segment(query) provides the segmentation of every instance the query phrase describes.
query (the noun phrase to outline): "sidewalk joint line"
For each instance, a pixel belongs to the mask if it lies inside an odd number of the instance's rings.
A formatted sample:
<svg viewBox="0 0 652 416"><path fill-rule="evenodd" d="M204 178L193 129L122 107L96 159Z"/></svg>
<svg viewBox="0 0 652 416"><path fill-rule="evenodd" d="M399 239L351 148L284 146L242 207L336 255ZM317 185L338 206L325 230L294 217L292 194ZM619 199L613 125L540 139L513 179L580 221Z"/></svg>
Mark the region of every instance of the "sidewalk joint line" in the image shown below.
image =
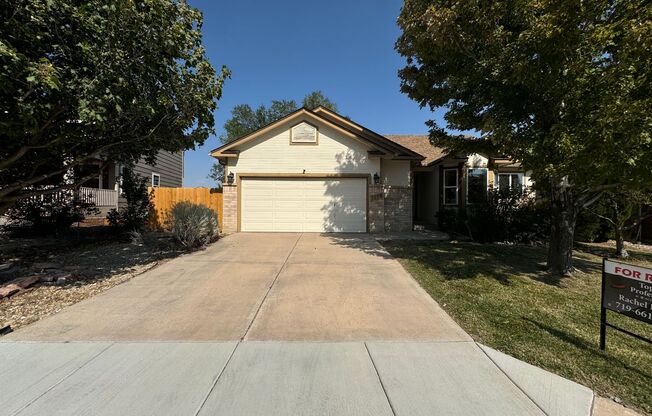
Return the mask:
<svg viewBox="0 0 652 416"><path fill-rule="evenodd" d="M377 367L368 347L367 342L363 342L363 343L371 362L380 384L389 406L392 413L395 416L397 415L391 400L389 396L385 385L380 375Z"/></svg>
<svg viewBox="0 0 652 416"><path fill-rule="evenodd" d="M294 251L297 245L303 234L304 233L300 233L292 248L286 257L281 267L275 276L258 307L252 319L246 329L240 340L244 341L251 329L260 312L272 289L276 283L280 275L285 269L288 261L290 257Z"/></svg>
<svg viewBox="0 0 652 416"><path fill-rule="evenodd" d="M498 368L501 373L504 374L507 379L520 391L539 409L540 409L543 414L547 416L551 416L526 392L506 373L487 353L484 349L479 346L477 342L475 342L476 346L490 361L496 368ZM517 358L511 357L515 359Z"/></svg>
<svg viewBox="0 0 652 416"><path fill-rule="evenodd" d="M69 373L62 377L62 378L26 404L18 410L11 415L13 416L17 415L21 413L26 409L59 385L99 356L115 344L116 343L110 343L106 347L102 349L98 352Z"/></svg>
<svg viewBox="0 0 652 416"><path fill-rule="evenodd" d="M238 341L233 349L230 354L225 363L214 379L208 391L193 415L196 416L198 415L204 406L211 394L215 388L218 382L228 365L232 359L236 351L240 344L240 341Z"/></svg>

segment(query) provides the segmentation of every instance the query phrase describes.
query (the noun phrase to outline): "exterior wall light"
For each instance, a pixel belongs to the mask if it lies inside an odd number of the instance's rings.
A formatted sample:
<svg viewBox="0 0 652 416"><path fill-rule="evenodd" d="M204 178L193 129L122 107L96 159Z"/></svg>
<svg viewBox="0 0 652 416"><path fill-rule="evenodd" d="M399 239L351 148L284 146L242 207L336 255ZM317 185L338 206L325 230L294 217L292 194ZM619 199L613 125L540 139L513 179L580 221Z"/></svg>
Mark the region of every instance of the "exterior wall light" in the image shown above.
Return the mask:
<svg viewBox="0 0 652 416"><path fill-rule="evenodd" d="M233 185L234 181L234 177L235 177L233 172L230 172L227 176L227 182L229 185Z"/></svg>
<svg viewBox="0 0 652 416"><path fill-rule="evenodd" d="M375 185L378 185L380 182L380 177L378 173L376 173L378 172L374 173L373 177L373 181Z"/></svg>

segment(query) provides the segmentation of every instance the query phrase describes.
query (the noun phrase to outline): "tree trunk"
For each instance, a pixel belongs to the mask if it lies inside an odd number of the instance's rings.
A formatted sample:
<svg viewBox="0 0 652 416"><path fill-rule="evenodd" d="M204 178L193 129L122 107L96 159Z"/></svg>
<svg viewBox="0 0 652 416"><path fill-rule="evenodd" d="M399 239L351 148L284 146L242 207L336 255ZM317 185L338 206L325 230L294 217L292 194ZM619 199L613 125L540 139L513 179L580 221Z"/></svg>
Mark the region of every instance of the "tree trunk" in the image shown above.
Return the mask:
<svg viewBox="0 0 652 416"><path fill-rule="evenodd" d="M573 270L572 261L572 253L574 238L574 234L577 217L579 211L570 190L562 186L554 186L551 197L551 232L548 250L547 267L549 272L558 275L567 275Z"/></svg>
<svg viewBox="0 0 652 416"><path fill-rule="evenodd" d="M615 227L616 250L616 256L620 258L627 258L630 256L625 248L625 246L624 235L622 231L619 227Z"/></svg>

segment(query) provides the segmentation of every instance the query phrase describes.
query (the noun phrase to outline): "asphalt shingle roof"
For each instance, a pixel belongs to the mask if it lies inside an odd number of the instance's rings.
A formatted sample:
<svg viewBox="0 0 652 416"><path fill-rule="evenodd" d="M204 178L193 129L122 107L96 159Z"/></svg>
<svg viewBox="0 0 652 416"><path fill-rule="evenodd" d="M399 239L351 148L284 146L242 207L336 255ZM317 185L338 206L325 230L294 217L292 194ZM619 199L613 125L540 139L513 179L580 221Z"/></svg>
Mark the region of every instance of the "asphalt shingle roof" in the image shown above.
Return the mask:
<svg viewBox="0 0 652 416"><path fill-rule="evenodd" d="M422 166L426 166L448 154L444 149L436 147L431 144L427 135L385 135L386 138L421 155L425 158L421 163Z"/></svg>

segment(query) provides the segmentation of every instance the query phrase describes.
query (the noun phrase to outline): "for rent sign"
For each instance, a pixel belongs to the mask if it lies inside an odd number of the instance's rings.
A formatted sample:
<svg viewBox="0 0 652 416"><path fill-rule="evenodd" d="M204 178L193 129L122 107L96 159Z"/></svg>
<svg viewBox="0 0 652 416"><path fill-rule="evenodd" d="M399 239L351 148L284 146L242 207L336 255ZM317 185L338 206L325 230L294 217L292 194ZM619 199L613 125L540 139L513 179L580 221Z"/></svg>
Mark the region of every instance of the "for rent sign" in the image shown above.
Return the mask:
<svg viewBox="0 0 652 416"><path fill-rule="evenodd" d="M623 329L607 323L606 318L606 310L608 309L641 321L652 323L652 269L644 268L637 266L604 259L603 264L601 331L600 347L604 350L605 342L605 332L607 326L649 342L651 341Z"/></svg>
<svg viewBox="0 0 652 416"><path fill-rule="evenodd" d="M604 292L602 302L603 307L620 313L642 321L652 323L652 269L647 269L631 265L605 260Z"/></svg>

